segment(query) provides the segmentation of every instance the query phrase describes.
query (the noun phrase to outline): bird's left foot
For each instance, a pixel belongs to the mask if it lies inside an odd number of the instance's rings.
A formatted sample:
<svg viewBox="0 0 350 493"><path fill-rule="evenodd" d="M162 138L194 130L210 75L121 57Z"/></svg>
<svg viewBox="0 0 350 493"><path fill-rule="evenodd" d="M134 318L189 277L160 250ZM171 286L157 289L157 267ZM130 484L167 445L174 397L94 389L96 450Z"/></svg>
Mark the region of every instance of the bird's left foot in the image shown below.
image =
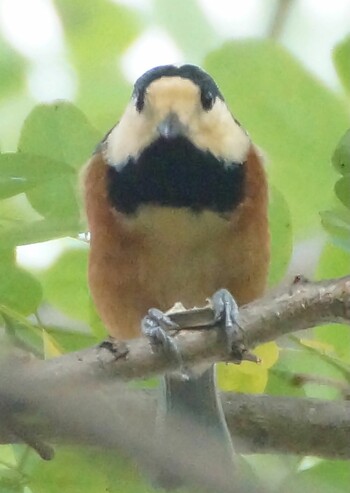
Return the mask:
<svg viewBox="0 0 350 493"><path fill-rule="evenodd" d="M214 321L222 323L225 334L227 340L228 350L233 359L240 362L243 357L244 347L241 343L237 344L237 339L239 334L240 326L238 322L239 314L238 306L234 298L228 290L224 289L220 289L215 293L211 299L214 312Z"/></svg>

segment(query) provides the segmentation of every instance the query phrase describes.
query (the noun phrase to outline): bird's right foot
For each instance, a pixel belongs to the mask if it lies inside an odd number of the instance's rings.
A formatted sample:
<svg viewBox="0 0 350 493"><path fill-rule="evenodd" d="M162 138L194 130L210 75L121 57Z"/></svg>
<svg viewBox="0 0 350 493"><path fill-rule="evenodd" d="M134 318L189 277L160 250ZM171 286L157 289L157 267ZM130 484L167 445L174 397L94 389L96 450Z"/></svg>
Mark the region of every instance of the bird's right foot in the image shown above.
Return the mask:
<svg viewBox="0 0 350 493"><path fill-rule="evenodd" d="M178 347L173 338L173 333L179 331L180 327L170 319L170 317L160 310L155 308L148 309L148 314L142 319L141 326L142 333L151 340L152 344L161 347L166 354L167 355L178 363L182 376L187 379L188 375L184 366L181 354Z"/></svg>

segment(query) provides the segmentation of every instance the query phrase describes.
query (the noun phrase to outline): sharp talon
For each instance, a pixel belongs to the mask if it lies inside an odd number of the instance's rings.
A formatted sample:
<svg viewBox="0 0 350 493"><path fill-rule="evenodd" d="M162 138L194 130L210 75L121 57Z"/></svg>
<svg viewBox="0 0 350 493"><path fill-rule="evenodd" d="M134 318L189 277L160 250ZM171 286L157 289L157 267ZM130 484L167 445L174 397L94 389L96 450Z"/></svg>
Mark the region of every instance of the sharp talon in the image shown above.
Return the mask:
<svg viewBox="0 0 350 493"><path fill-rule="evenodd" d="M238 322L239 312L237 303L229 291L225 289L221 289L215 293L212 298L212 304L214 312L214 320L217 322L221 321L223 324L227 340L229 353L234 355L234 358L238 360L242 360L244 348L237 347L237 339L238 329L242 330Z"/></svg>
<svg viewBox="0 0 350 493"><path fill-rule="evenodd" d="M148 312L148 314L142 321L142 330L143 334L152 339L155 344L160 344L166 347L172 347L174 343L171 337L166 332L179 330L179 326L175 323L165 314L161 311L155 308L151 308Z"/></svg>
<svg viewBox="0 0 350 493"><path fill-rule="evenodd" d="M169 335L169 332L176 332L180 330L180 327L165 314L162 311L152 307L148 312L148 315L143 318L141 325L142 333L151 340L153 344L160 345L169 356L176 359L180 367L180 372L183 379L187 380L189 379L189 375L184 365L181 354L176 343L171 335Z"/></svg>

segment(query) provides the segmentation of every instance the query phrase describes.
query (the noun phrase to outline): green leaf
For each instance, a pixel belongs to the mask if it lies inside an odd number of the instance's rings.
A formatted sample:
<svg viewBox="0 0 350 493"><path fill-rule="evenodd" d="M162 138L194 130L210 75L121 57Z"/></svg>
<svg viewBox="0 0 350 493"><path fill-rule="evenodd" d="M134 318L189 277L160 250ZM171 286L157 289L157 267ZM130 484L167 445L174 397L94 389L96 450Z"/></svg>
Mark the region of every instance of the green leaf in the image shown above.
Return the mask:
<svg viewBox="0 0 350 493"><path fill-rule="evenodd" d="M295 385L293 382L293 373L283 368L283 362L281 366L278 361L274 368L269 371L269 378L265 389L265 393L271 395L282 396L301 397L305 397L305 392L303 388ZM282 369L279 367L282 366Z"/></svg>
<svg viewBox="0 0 350 493"><path fill-rule="evenodd" d="M95 124L105 132L115 124L128 101L131 93L130 84L126 81L118 62L122 54L138 35L144 22L137 12L116 3L104 0L78 0L73 2L69 0L56 0L55 3L61 16L67 45L74 62L79 79L79 90L77 103Z"/></svg>
<svg viewBox="0 0 350 493"><path fill-rule="evenodd" d="M44 157L21 153L7 153L5 154L0 154L0 200L26 191L44 182L56 179L65 175L74 175L73 169L63 163L57 162Z"/></svg>
<svg viewBox="0 0 350 493"><path fill-rule="evenodd" d="M92 332L95 339L100 341L107 337L107 332L97 313L91 297L87 282L88 266L88 249L86 244L81 244L79 248L68 250L63 253L58 259L41 277L45 296L53 305L57 307L70 317L78 319L87 323ZM88 335L92 338L92 333Z"/></svg>
<svg viewBox="0 0 350 493"><path fill-rule="evenodd" d="M350 253L339 247L331 243L327 243L324 247L322 251L317 269L315 274L317 279L321 279L341 277L349 274L350 270Z"/></svg>
<svg viewBox="0 0 350 493"><path fill-rule="evenodd" d="M76 0L72 2L69 0L55 0L54 2L60 15L65 32L68 44L72 51L79 69L83 65L96 65L105 58L111 59L115 59L117 54L122 54L139 33L142 24L141 17L134 11L116 3L104 0Z"/></svg>
<svg viewBox="0 0 350 493"><path fill-rule="evenodd" d="M0 450L0 489L1 493L24 493L25 477L17 467L17 461L13 449L15 448L11 445L1 445Z"/></svg>
<svg viewBox="0 0 350 493"><path fill-rule="evenodd" d="M344 102L306 71L296 59L282 47L270 40L230 41L220 49L211 53L206 60L205 66L218 83L234 115L241 121L251 134L254 141L266 151L270 163L268 171L273 183L283 194L290 208L294 232L299 235L318 225L317 213L332 201L332 190L330 184L333 180L332 169L329 165L329 157L339 136L348 124L348 114Z"/></svg>
<svg viewBox="0 0 350 493"><path fill-rule="evenodd" d="M77 249L65 251L58 259L42 276L42 280L45 297L48 301L71 317L89 322L90 318L90 306L91 302L87 282L88 248L77 248Z"/></svg>
<svg viewBox="0 0 350 493"><path fill-rule="evenodd" d="M46 325L45 329L48 334L52 335L65 352L72 352L81 349L90 347L100 342L102 338L98 338L90 333L80 331L76 330L72 331L65 328L53 327L47 327Z"/></svg>
<svg viewBox="0 0 350 493"><path fill-rule="evenodd" d="M28 484L33 493L75 493L79 492L90 493L101 493L107 490L108 480L102 468L97 466L91 453L84 453L77 448L73 450L60 448L56 448L54 460L47 462L42 460L31 473Z"/></svg>
<svg viewBox="0 0 350 493"><path fill-rule="evenodd" d="M89 493L150 493L154 491L146 482L141 480L137 471L129 462L121 458L114 452L109 451L103 452L97 449L57 447L54 461L40 461L32 472L28 484L33 493L76 493L80 492Z"/></svg>
<svg viewBox="0 0 350 493"><path fill-rule="evenodd" d="M348 325L336 324L332 324L330 325L325 325L314 328L314 335L317 340L332 347L337 356L350 364L350 333Z"/></svg>
<svg viewBox="0 0 350 493"><path fill-rule="evenodd" d="M48 105L37 105L26 119L22 128L18 149L22 152L27 152L42 156L65 163L77 169L87 160L96 144L100 139L100 135L89 123L84 114L72 104L67 102L59 102ZM76 222L80 215L77 195L78 177L74 175L59 178L53 182L42 184L27 192L27 197L34 208L41 214L48 218L54 218L71 220L75 218Z"/></svg>
<svg viewBox="0 0 350 493"><path fill-rule="evenodd" d="M344 382L344 376L342 372L324 358L323 357L323 353L312 352L305 348L301 349L285 349L280 352L280 357L278 365L275 369L291 375L300 374L307 374L321 378L329 378ZM314 398L333 399L339 397L339 390L331 386L320 385L316 383L307 383L303 386L306 396Z"/></svg>
<svg viewBox="0 0 350 493"><path fill-rule="evenodd" d="M269 273L269 285L276 285L283 277L289 264L290 259L293 247L293 237L290 213L288 205L283 196L276 188L272 187L270 189L269 218L271 238L271 261Z"/></svg>
<svg viewBox="0 0 350 493"><path fill-rule="evenodd" d="M91 154L95 146L101 138L100 133L92 127L83 113L75 106L71 103L63 101L59 101L51 104L43 104L36 106L28 116L25 121L22 128L18 148L20 152L25 152L47 157L53 160L68 164L77 169L82 166Z"/></svg>
<svg viewBox="0 0 350 493"><path fill-rule="evenodd" d="M279 488L279 486L289 474L297 468L300 461L299 457L295 455L269 454L248 454L244 458L250 466L253 473L255 473L257 480L255 488L242 488L246 491L266 492L282 493ZM284 493L288 493L286 489Z"/></svg>
<svg viewBox="0 0 350 493"><path fill-rule="evenodd" d="M350 174L349 174L340 179L335 185L335 192L340 201L349 209L350 209Z"/></svg>
<svg viewBox="0 0 350 493"><path fill-rule="evenodd" d="M3 444L0 448L0 467L8 465L9 468L17 466L16 465L16 460L14 454L12 445L7 445Z"/></svg>
<svg viewBox="0 0 350 493"><path fill-rule="evenodd" d="M31 351L41 357L43 357L43 344L42 329L28 320L28 318L24 315L7 306L0 305L0 312L6 324L7 329L11 331L17 339Z"/></svg>
<svg viewBox="0 0 350 493"><path fill-rule="evenodd" d="M19 222L15 227L0 228L0 251L4 249L6 250L15 246L24 245L41 242L68 236L76 237L81 232L82 228L81 224L74 218L71 220L48 219L32 222L24 223Z"/></svg>
<svg viewBox="0 0 350 493"><path fill-rule="evenodd" d="M333 60L339 77L346 91L350 93L350 36L336 46L333 51Z"/></svg>
<svg viewBox="0 0 350 493"><path fill-rule="evenodd" d="M4 41L3 37L0 37L0 75L1 73L0 82L0 98L4 98L20 90L25 86L26 80L25 74L26 62L24 58L19 55L8 43Z"/></svg>
<svg viewBox="0 0 350 493"><path fill-rule="evenodd" d="M42 326L36 325L31 322L24 316L12 309L4 306L0 306L0 313L6 321L17 338L30 349L37 352L43 356L43 330ZM65 352L72 352L86 347L90 347L100 341L102 337L98 338L90 333L77 330L71 330L66 328L49 326L45 325L45 332L50 335Z"/></svg>
<svg viewBox="0 0 350 493"><path fill-rule="evenodd" d="M8 469L0 472L0 489L1 493L24 493L24 488L23 481L19 474L12 470Z"/></svg>
<svg viewBox="0 0 350 493"><path fill-rule="evenodd" d="M42 299L42 290L39 281L31 274L15 265L4 263L0 263L0 304L7 306L25 315L28 315L36 311Z"/></svg>
<svg viewBox="0 0 350 493"><path fill-rule="evenodd" d="M332 158L332 163L335 169L340 173L345 175L350 173L350 129L345 132L345 133L341 138L338 143L333 153Z"/></svg>
<svg viewBox="0 0 350 493"><path fill-rule="evenodd" d="M44 183L29 190L26 193L28 199L33 208L46 218L50 220L58 220L79 222L80 214L77 188L78 190L78 178L76 174L74 177L63 177L51 182Z"/></svg>
<svg viewBox="0 0 350 493"><path fill-rule="evenodd" d="M332 278L341 277L349 274L350 270L350 253L339 247L331 243L327 243L323 249L317 269L316 274L316 279ZM337 324L333 324L315 328L314 333L317 340L332 346L339 356L347 361L350 361L350 332L348 326Z"/></svg>
<svg viewBox="0 0 350 493"><path fill-rule="evenodd" d="M279 349L276 343L273 341L268 343L261 345L254 349L254 353L261 359L261 364L257 365L251 362L244 361L239 365L223 363L217 363L216 368L217 384L220 389L227 392L235 391L239 392L258 393L262 393L265 389L268 379L268 373L270 369L278 361Z"/></svg>
<svg viewBox="0 0 350 493"><path fill-rule="evenodd" d="M347 461L333 460L335 461L321 461L313 467L301 471L288 477L285 483L281 484L279 490L281 492L288 491L288 493L301 493L299 491L323 493L345 493L349 491L350 477L350 469Z"/></svg>
<svg viewBox="0 0 350 493"><path fill-rule="evenodd" d="M338 245L345 249L350 250L350 211L344 210L338 211L324 211L320 213L321 218L321 222L325 230L331 235L334 242Z"/></svg>
<svg viewBox="0 0 350 493"><path fill-rule="evenodd" d="M30 207L26 198L24 194L20 194L6 199L0 200L0 237L3 232L13 227L40 219L41 217L35 210Z"/></svg>
<svg viewBox="0 0 350 493"><path fill-rule="evenodd" d="M93 74L87 71L82 74L83 81L81 82L77 102L80 108L93 119L94 124L103 129L104 133L116 124L130 99L132 90L130 84L126 81L124 76L121 71L115 68L115 60L104 63L100 62L99 69L92 70Z"/></svg>

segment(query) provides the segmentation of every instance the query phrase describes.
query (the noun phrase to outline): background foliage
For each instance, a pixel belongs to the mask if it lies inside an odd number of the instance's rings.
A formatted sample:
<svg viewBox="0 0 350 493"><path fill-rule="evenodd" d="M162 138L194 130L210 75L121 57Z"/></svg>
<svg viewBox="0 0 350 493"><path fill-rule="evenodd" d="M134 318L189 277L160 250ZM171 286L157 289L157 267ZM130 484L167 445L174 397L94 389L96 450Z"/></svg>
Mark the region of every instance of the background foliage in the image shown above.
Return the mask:
<svg viewBox="0 0 350 493"><path fill-rule="evenodd" d="M286 274L293 250L297 252L310 240L314 248L315 278L339 276L350 272L350 135L349 131L350 37L334 47L333 59L343 89L337 93L328 88L273 38L223 41L195 0L155 1L150 15L142 16L138 10L106 0L54 0L54 4L64 36L67 62L73 68L77 86L75 102L57 101L35 105L26 85L31 68L29 60L21 54L0 34L0 148L12 150L0 154L0 317L7 332L46 358L96 343L106 335L91 302L86 281L88 246L84 238L86 227L80 211L81 202L78 187L79 170L103 135L116 122L132 91L122 69L122 58L135 40L151 25L157 25L169 34L187 61L199 63L216 79L234 113L268 157L267 169L271 186L270 209L272 248L270 286L276 286ZM311 378L301 387L293 386L293 376L302 373L347 382L350 378L350 338L348 327L318 327L307 335L307 340L295 338L282 341L280 348L274 342L258 349L264 365L219 366L220 387L224 390L342 399L339 387L315 384ZM2 492L103 492L152 491L150 487L125 460L86 450L59 448L54 462L44 463L25 447L3 445L0 449L0 488ZM349 477L348 465L343 462L272 456L247 457L258 480L274 491L299 491L303 488L321 491L348 491ZM45 250L32 249L32 255L52 256L53 261L38 268L34 264L24 269L16 257L17 247L45 242ZM340 374L337 365L340 361L348 369ZM17 148L12 145L18 133Z"/></svg>

